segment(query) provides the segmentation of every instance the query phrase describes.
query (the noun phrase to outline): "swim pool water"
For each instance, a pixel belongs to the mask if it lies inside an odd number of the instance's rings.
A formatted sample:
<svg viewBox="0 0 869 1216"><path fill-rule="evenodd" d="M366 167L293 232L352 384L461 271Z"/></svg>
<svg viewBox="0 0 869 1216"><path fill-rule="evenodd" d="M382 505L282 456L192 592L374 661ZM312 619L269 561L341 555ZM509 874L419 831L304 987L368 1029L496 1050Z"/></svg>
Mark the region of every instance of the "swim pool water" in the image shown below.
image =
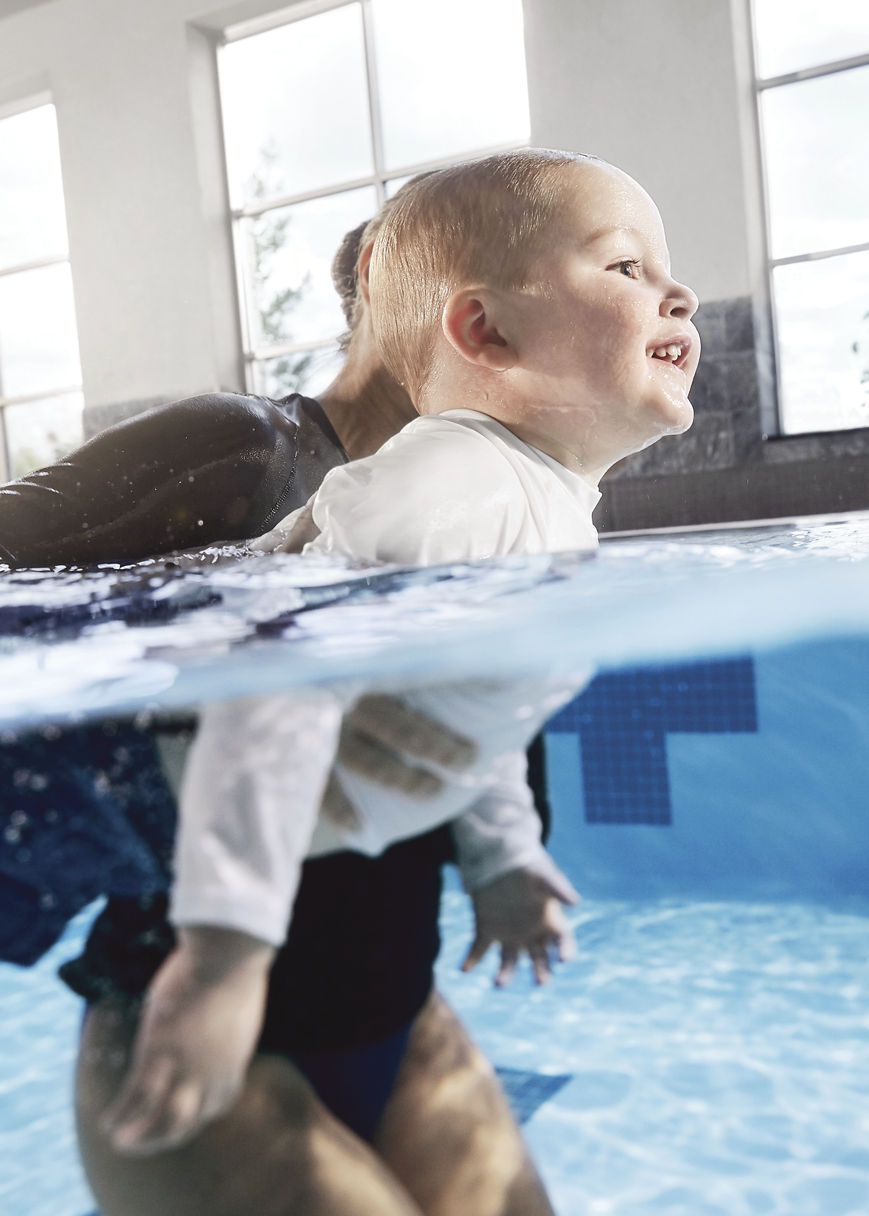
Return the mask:
<svg viewBox="0 0 869 1216"><path fill-rule="evenodd" d="M571 915L580 949L576 961L558 968L552 984L536 989L524 970L507 991L492 991L493 954L470 976L458 971L471 937L468 900L453 881L445 894L439 984L494 1065L521 1073L570 1078L540 1105L519 1102L525 1133L561 1216L866 1216L869 1198L869 907L853 904L584 900ZM64 942L30 971L0 971L0 1212L5 1216L85 1216L93 1205L76 1160L69 1099L79 1004L53 977L57 958L73 953L83 918Z"/></svg>
<svg viewBox="0 0 869 1216"><path fill-rule="evenodd" d="M507 991L491 991L491 973L466 976L457 973L471 931L466 899L455 889L445 898L445 944L438 971L441 987L493 1063L571 1078L533 1114L524 1129L560 1216L865 1216L869 1206L869 907L784 903L585 900L572 917L580 950L575 961L559 968L551 985L534 990L526 973Z"/></svg>
<svg viewBox="0 0 869 1216"><path fill-rule="evenodd" d="M90 917L90 912L81 914L70 926L63 940L32 968L22 969L0 963L0 1215L5 1216L86 1216L94 1207L77 1159L71 1099L81 1001L60 983L55 973L60 961L74 955Z"/></svg>
<svg viewBox="0 0 869 1216"><path fill-rule="evenodd" d="M865 1216L869 1209L867 1040L869 1036L869 909L857 899L869 871L866 804L869 715L866 692L869 518L832 525L757 531L718 539L614 544L590 567L558 567L540 592L547 563L473 575L466 585L397 582L398 597L348 629L352 607L331 644L328 612L301 618L294 661L307 665L404 664L419 628L430 631L417 659L430 667L444 659L439 625L451 632L467 610L467 637L450 662L511 661L542 600L550 627L535 643L543 658L564 647L576 661L717 655L726 679L687 676L654 685L650 697L673 712L663 738L654 737L631 695L612 721L612 739L624 729L652 760L665 759L669 780L654 818L633 820L619 790L586 781L594 752L564 732L550 739L556 760L555 852L586 897L575 913L581 955L545 990L533 990L525 976L508 993L491 992L489 976L456 974L471 935L464 895L447 892L440 982L496 1065L530 1077L526 1131L561 1216ZM200 629L192 619L131 631L118 622L97 623L81 643L15 646L4 652L7 723L39 703L115 706L130 689L139 700L257 678L277 653L252 627L249 607L264 596L270 613L299 604L282 584L283 570L263 565L262 575L235 581L232 572L211 581L225 598ZM52 976L58 956L76 952L71 938L30 972L0 971L0 1216L83 1216L92 1206L75 1160L68 1098L79 1009ZM533 1080L541 1074L555 1078L550 1096L534 1110ZM682 694L702 707L703 726L680 719ZM757 637L771 650L733 661ZM578 611L595 623L589 635L575 629ZM648 803L649 769L638 768L640 792ZM790 636L812 643L788 652L780 644ZM411 621L395 646L396 614ZM575 840L558 839L566 821L577 825ZM102 666L89 669L82 659L102 654ZM720 699L732 699L729 715L717 715ZM75 579L56 590L79 596Z"/></svg>

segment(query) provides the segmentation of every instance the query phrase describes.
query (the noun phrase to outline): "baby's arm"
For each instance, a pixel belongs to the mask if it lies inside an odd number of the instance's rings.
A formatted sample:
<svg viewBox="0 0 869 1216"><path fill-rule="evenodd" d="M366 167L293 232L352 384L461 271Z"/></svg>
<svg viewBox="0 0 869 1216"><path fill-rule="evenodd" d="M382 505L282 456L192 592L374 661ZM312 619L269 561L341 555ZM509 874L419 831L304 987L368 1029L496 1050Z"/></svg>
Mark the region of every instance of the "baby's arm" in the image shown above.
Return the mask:
<svg viewBox="0 0 869 1216"><path fill-rule="evenodd" d="M537 983L546 983L550 976L550 950L554 948L562 962L574 955L573 935L561 905L575 903L580 897L541 844L541 825L526 778L525 755L516 754L502 759L498 780L453 824L460 872L475 907L476 935L462 967L471 971L496 941L500 943L502 959L494 981L498 987L509 983L523 950L529 954Z"/></svg>
<svg viewBox="0 0 869 1216"><path fill-rule="evenodd" d="M284 940L303 858L307 850L341 725L341 701L329 691L315 691L218 703L204 709L182 787L171 918L179 929L179 945L157 974L144 1003L128 1077L119 1096L106 1115L104 1125L117 1150L142 1154L170 1149L189 1139L208 1121L225 1112L237 1096L258 1037L274 948Z"/></svg>

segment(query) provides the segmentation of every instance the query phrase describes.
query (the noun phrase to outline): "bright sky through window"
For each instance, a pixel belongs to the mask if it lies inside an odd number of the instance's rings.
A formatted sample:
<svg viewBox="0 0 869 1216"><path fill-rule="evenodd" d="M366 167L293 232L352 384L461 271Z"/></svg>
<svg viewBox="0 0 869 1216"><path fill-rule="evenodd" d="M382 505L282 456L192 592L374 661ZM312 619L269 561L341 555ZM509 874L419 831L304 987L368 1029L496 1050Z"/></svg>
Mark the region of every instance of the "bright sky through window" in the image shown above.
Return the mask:
<svg viewBox="0 0 869 1216"><path fill-rule="evenodd" d="M0 119L0 403L0 441L0 474L21 475L66 453L81 440L81 378L68 248L55 107L49 103Z"/></svg>
<svg viewBox="0 0 869 1216"><path fill-rule="evenodd" d="M235 213L236 247L242 285L242 308L251 387L274 394L297 388L313 393L326 384L339 365L335 340L346 326L330 276L331 260L345 232L371 216L396 182L421 166L434 167L493 148L528 143L529 125L521 0L357 0L229 43L221 51L219 63L230 196Z"/></svg>
<svg viewBox="0 0 869 1216"><path fill-rule="evenodd" d="M760 122L764 155L771 281L775 327L781 428L791 434L869 426L869 161L866 130L869 123L869 8L864 0L753 0Z"/></svg>

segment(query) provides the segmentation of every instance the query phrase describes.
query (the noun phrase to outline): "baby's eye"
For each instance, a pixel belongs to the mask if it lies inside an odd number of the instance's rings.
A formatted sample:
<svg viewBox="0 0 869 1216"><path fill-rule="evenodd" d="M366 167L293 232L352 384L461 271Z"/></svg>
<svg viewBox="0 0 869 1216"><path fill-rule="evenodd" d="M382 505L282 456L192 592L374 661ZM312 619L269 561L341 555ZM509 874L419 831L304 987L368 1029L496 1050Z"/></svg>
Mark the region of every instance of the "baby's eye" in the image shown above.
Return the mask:
<svg viewBox="0 0 869 1216"><path fill-rule="evenodd" d="M640 262L636 259L622 259L615 264L615 268L622 274L631 278L639 278L640 268Z"/></svg>

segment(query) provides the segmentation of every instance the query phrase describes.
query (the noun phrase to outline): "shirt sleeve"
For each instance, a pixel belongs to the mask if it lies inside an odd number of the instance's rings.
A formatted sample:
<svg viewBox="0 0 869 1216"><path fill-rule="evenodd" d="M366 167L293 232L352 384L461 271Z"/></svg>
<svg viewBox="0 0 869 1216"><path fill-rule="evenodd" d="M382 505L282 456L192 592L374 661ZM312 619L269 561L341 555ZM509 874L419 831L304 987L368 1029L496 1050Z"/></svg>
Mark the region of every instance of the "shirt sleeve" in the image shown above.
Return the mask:
<svg viewBox="0 0 869 1216"><path fill-rule="evenodd" d="M374 455L330 471L314 501L314 519L321 535L307 546L304 552L334 553L364 561L417 565L428 565L485 558L510 551L524 515L525 502L516 478L492 444L479 434L463 427L402 431Z"/></svg>
<svg viewBox="0 0 869 1216"><path fill-rule="evenodd" d="M452 825L459 868L466 891L472 892L511 870L518 868L529 869L557 887L564 885L564 878L541 842L542 823L533 803L533 796L527 782L527 761L523 752L502 757L497 776L476 801Z"/></svg>
<svg viewBox="0 0 869 1216"><path fill-rule="evenodd" d="M182 784L170 918L175 925L204 924L240 930L278 947L284 941L299 881L301 863L307 851L337 744L343 706L340 697L332 690L308 689L293 693L217 702L204 707Z"/></svg>
<svg viewBox="0 0 869 1216"><path fill-rule="evenodd" d="M161 406L111 426L59 462L0 487L0 559L16 568L108 562L131 562L176 550L202 547L221 541L240 541L259 534L307 497L296 485L298 469L297 425L275 401L233 394L206 394Z"/></svg>

